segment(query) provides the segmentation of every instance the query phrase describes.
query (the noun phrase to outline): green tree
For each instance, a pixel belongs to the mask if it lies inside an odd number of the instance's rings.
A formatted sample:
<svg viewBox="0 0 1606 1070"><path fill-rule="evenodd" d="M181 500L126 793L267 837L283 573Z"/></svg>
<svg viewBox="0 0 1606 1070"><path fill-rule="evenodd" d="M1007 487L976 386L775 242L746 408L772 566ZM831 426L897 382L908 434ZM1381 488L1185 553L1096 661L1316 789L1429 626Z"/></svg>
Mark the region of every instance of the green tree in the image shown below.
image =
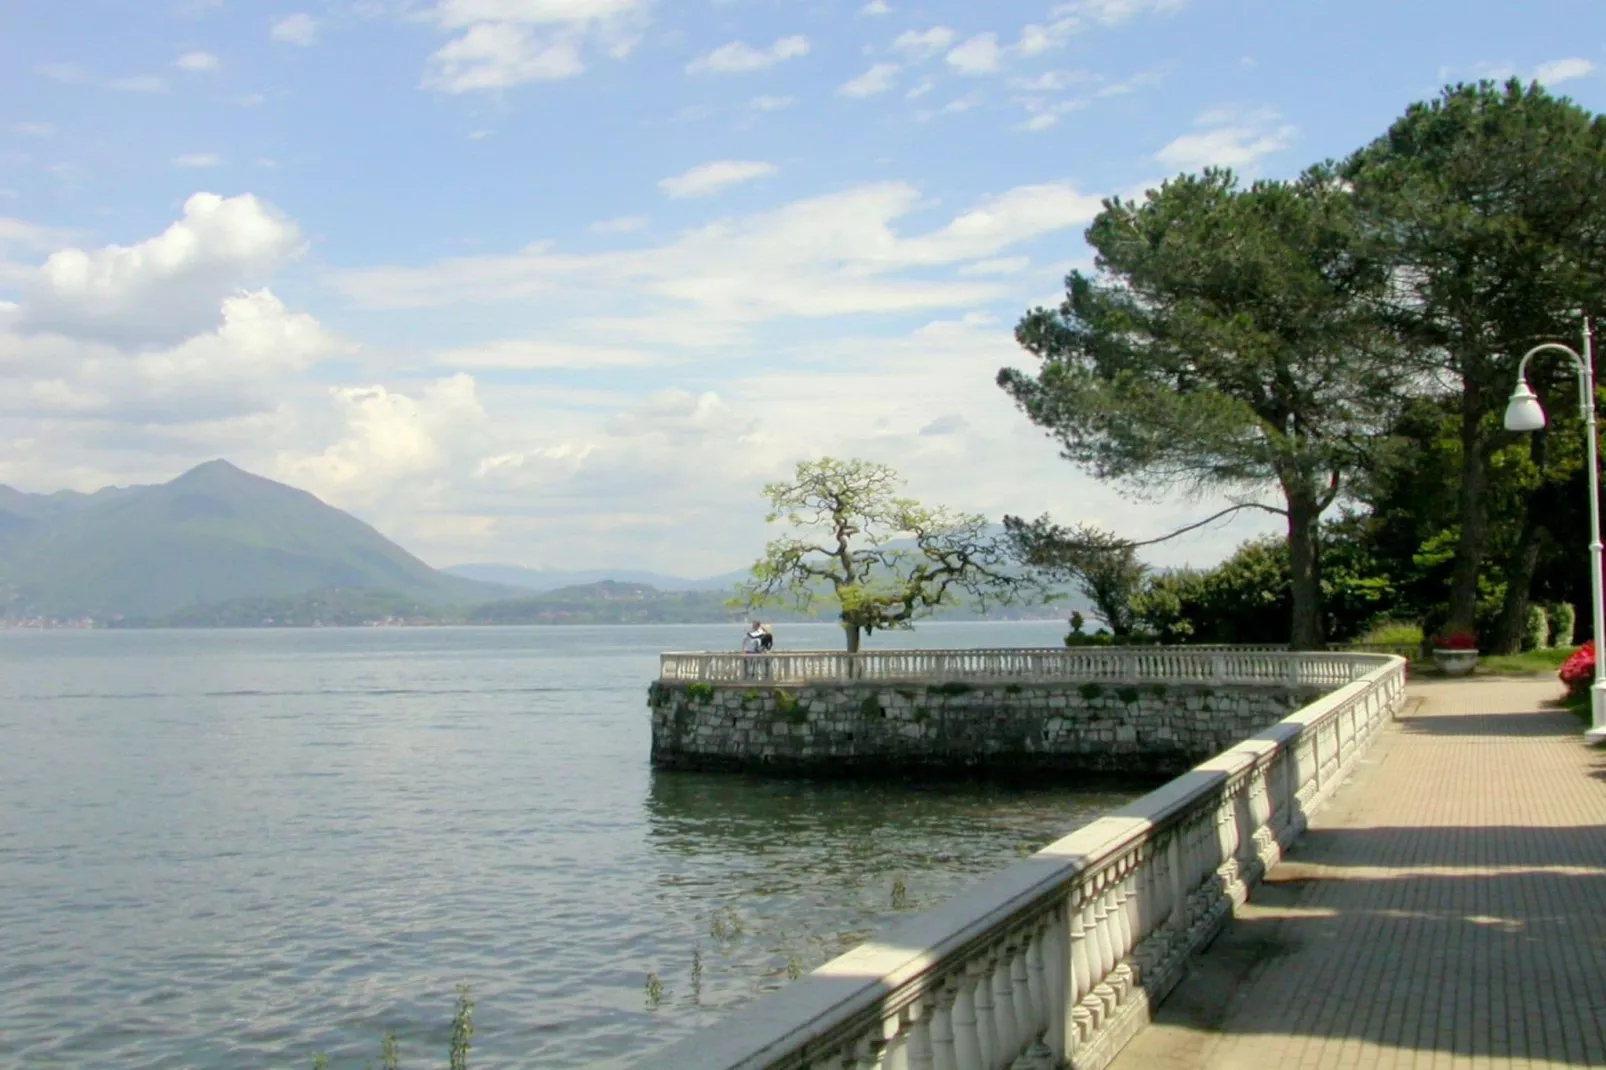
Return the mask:
<svg viewBox="0 0 1606 1070"><path fill-rule="evenodd" d="M1131 636L1135 625L1133 602L1150 570L1138 557L1136 545L1088 524L1066 528L1053 524L1047 515L1030 522L1008 515L1003 522L1016 556L1023 564L1056 579L1069 579L1092 604L1097 616L1116 639Z"/></svg>
<svg viewBox="0 0 1606 1070"><path fill-rule="evenodd" d="M1490 82L1447 87L1436 100L1413 105L1382 136L1347 160L1339 170L1352 185L1359 221L1390 266L1390 283L1379 306L1380 317L1400 342L1396 377L1404 390L1454 397L1460 445L1454 555L1449 573L1448 628L1475 628L1481 571L1494 548L1489 496L1491 458L1508 440L1498 418L1512 387L1517 358L1539 340L1573 337L1579 309L1601 310L1606 262L1606 121L1538 86L1511 80L1502 88ZM1520 512L1502 517L1502 526L1527 527L1528 557L1540 533Z"/></svg>
<svg viewBox="0 0 1606 1070"><path fill-rule="evenodd" d="M1227 170L1180 177L1147 194L1143 203L1109 200L1086 234L1097 255L1095 276L1072 272L1059 310L1035 309L1017 327L1017 340L1042 362L1035 375L1006 367L997 378L1031 419L1057 439L1065 457L1101 478L1120 480L1141 495L1181 490L1255 496L1275 487L1282 505L1244 504L1284 515L1293 574L1288 633L1295 648L1321 647L1319 522L1354 470L1365 463L1386 420L1387 391L1376 374L1384 341L1367 313L1386 277L1357 233L1349 193L1329 170L1317 168L1293 182L1258 182L1244 190Z"/></svg>
<svg viewBox="0 0 1606 1070"><path fill-rule="evenodd" d="M1009 547L982 516L929 508L898 494L903 482L892 468L866 461L827 459L799 462L792 481L771 483L762 490L771 507L768 523L783 522L802 533L784 535L770 542L734 601L749 607L783 605L807 612L826 602L837 608L848 652L858 652L862 636L879 630L907 628L939 607L968 597L979 608L1046 596L1041 580L1013 569Z"/></svg>

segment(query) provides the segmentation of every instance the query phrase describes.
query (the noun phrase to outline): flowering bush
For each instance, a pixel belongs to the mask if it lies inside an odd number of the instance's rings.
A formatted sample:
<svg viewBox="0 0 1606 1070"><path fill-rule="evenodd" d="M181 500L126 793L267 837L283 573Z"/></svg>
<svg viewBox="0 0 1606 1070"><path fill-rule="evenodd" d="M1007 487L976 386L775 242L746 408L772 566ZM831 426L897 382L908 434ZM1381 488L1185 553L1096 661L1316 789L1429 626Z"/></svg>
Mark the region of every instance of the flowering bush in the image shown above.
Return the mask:
<svg viewBox="0 0 1606 1070"><path fill-rule="evenodd" d="M1436 638L1433 643L1433 648L1441 650L1466 650L1471 651L1477 649L1477 642L1475 636L1469 632L1462 631L1442 635Z"/></svg>
<svg viewBox="0 0 1606 1070"><path fill-rule="evenodd" d="M1578 694L1585 690L1592 684L1595 671L1595 649L1593 640L1584 644L1565 661L1558 672L1558 676L1567 688L1570 695Z"/></svg>

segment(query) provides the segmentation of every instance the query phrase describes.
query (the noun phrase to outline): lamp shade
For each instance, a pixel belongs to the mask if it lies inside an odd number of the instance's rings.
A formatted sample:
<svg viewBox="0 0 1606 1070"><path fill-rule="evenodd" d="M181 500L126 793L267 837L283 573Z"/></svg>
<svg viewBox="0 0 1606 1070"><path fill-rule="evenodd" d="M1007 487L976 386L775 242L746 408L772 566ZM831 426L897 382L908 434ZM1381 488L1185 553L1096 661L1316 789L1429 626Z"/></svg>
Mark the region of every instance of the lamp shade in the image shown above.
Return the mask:
<svg viewBox="0 0 1606 1070"><path fill-rule="evenodd" d="M1510 398L1504 417L1504 425L1507 430L1518 432L1528 432L1540 430L1546 426L1546 417L1538 399L1525 381L1520 381Z"/></svg>

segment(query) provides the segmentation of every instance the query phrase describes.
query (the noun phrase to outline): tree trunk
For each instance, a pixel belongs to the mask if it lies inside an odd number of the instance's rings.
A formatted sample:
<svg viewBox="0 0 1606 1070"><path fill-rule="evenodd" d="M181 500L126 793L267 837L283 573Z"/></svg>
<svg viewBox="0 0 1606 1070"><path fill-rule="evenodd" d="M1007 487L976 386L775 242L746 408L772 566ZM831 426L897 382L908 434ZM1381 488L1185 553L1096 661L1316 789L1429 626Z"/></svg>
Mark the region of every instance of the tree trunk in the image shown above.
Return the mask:
<svg viewBox="0 0 1606 1070"><path fill-rule="evenodd" d="M1486 462L1481 424L1483 409L1480 392L1467 382L1463 388L1461 422L1462 461L1458 507L1460 530L1451 576L1447 616L1444 628L1446 632L1475 632L1478 581L1487 546L1486 477Z"/></svg>
<svg viewBox="0 0 1606 1070"><path fill-rule="evenodd" d="M1523 639L1526 633L1531 586L1542 544L1543 530L1534 522L1531 512L1524 524L1521 542L1513 554L1506 571L1507 588L1492 643L1492 652L1496 654L1515 654L1521 652Z"/></svg>
<svg viewBox="0 0 1606 1070"><path fill-rule="evenodd" d="M1321 509L1316 495L1306 479L1302 478L1292 485L1284 484L1288 507L1288 542L1291 584L1292 617L1290 632L1290 647L1294 650L1320 650L1325 648L1320 579L1319 522Z"/></svg>
<svg viewBox="0 0 1606 1070"><path fill-rule="evenodd" d="M1520 539L1506 565L1506 590L1491 646L1494 654L1520 654L1526 632L1532 582L1545 534L1544 526L1539 522L1539 498L1542 488L1535 488L1524 496L1524 518ZM1530 437L1530 457L1543 476L1545 470L1547 434L1539 432Z"/></svg>
<svg viewBox="0 0 1606 1070"><path fill-rule="evenodd" d="M858 625L844 621L842 625L845 635L847 653L856 654L860 651L861 635L861 630Z"/></svg>

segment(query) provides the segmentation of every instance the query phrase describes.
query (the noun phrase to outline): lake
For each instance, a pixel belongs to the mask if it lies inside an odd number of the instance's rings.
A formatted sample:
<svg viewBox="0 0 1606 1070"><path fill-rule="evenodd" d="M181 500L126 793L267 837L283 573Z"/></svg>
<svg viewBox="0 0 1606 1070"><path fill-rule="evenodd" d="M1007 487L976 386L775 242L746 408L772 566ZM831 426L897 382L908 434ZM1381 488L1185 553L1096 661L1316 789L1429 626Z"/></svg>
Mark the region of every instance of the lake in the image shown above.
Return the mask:
<svg viewBox="0 0 1606 1070"><path fill-rule="evenodd" d="M741 626L249 630L245 631L0 632L0 1065L28 1067L307 1068L322 1050L337 1068L376 1059L384 1030L398 1034L405 1066L444 1066L456 984L473 985L476 1029L471 1067L555 1068L623 1065L842 952L900 914L925 908L1137 795L1104 787L829 783L651 771L646 693L662 650L735 649ZM926 624L913 633L874 636L867 647L1058 646L1062 622ZM779 649L836 648L841 634L828 624L778 627Z"/></svg>

